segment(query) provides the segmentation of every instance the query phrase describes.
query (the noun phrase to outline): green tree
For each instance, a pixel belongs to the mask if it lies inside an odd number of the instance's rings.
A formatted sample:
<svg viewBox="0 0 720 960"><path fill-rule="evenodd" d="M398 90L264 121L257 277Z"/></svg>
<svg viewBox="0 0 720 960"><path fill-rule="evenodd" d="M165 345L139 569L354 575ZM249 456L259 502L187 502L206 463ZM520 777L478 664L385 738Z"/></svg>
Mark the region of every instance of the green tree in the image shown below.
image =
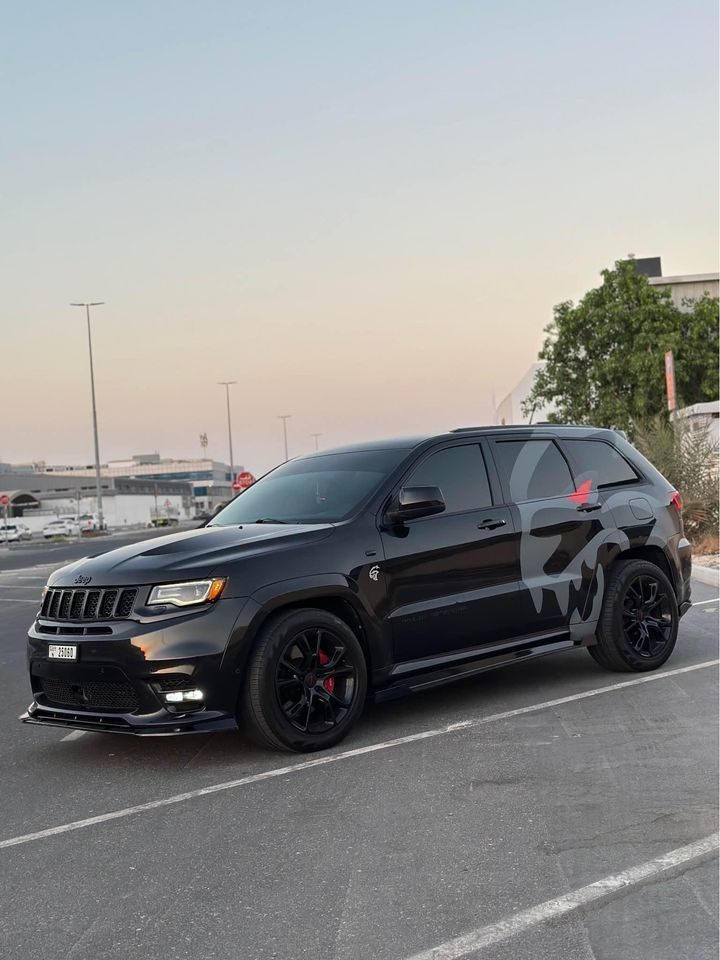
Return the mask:
<svg viewBox="0 0 720 960"><path fill-rule="evenodd" d="M718 357L719 351L720 313L718 299L706 295L702 299L684 303L687 312L679 312L680 324L675 351L675 364L678 401L681 406L718 399L720 391Z"/></svg>
<svg viewBox="0 0 720 960"><path fill-rule="evenodd" d="M663 413L644 421L636 421L634 440L636 446L675 487L680 492L683 503L683 515L685 530L692 539L698 539L705 535L717 534L719 514L717 465L718 461L718 447L707 430L693 427L686 421L678 420L671 424Z"/></svg>
<svg viewBox="0 0 720 960"><path fill-rule="evenodd" d="M551 420L619 428L632 432L634 423L661 413L666 407L664 355L669 349L674 351L679 404L685 405L718 398L718 300L706 297L684 312L674 306L669 291L652 287L644 276L637 274L633 260L617 261L613 270L603 270L601 286L588 292L577 305L569 301L556 305L539 358L546 363L536 378L532 393L525 404L525 412L544 404L555 404Z"/></svg>

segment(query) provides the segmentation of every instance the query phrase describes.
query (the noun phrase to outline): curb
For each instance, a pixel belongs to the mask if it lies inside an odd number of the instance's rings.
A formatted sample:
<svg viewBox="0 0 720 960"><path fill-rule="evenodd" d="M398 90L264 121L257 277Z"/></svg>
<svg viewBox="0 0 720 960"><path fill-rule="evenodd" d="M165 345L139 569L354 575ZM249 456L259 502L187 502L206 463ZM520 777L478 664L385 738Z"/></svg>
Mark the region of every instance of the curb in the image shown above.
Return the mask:
<svg viewBox="0 0 720 960"><path fill-rule="evenodd" d="M720 570L713 568L706 568L695 564L692 568L692 579L704 584L717 587L720 586Z"/></svg>

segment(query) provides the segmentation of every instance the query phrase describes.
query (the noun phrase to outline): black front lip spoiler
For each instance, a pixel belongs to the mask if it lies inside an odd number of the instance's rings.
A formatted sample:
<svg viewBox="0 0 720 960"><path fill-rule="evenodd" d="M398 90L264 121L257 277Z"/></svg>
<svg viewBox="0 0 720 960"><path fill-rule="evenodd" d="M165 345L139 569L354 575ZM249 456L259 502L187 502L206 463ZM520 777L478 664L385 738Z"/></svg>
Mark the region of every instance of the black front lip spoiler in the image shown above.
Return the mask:
<svg viewBox="0 0 720 960"><path fill-rule="evenodd" d="M141 737L160 736L174 736L190 734L212 733L220 731L239 729L235 717L218 713L180 716L176 719L161 722L157 721L144 724L135 718L129 721L124 714L92 714L86 715L68 710L46 707L33 702L19 718L21 722L37 725L94 732L127 734Z"/></svg>

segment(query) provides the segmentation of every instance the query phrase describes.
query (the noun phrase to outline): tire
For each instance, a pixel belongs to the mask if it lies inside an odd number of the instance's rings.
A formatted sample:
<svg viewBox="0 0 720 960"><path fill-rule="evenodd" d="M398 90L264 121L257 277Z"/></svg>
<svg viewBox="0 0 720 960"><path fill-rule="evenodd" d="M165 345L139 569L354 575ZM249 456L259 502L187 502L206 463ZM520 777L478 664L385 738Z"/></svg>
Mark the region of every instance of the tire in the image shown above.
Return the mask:
<svg viewBox="0 0 720 960"><path fill-rule="evenodd" d="M679 613L674 588L665 573L653 563L642 560L628 559L615 564L610 571L597 633L597 645L588 647L588 652L601 667L616 672L644 672L657 669L668 660L676 644L679 621Z"/></svg>
<svg viewBox="0 0 720 960"><path fill-rule="evenodd" d="M262 628L249 662L239 711L252 738L262 746L285 751L310 752L329 748L344 738L357 721L363 709L367 690L367 666L362 648L355 634L344 621L327 611L313 608L303 608L282 613L268 621Z"/></svg>

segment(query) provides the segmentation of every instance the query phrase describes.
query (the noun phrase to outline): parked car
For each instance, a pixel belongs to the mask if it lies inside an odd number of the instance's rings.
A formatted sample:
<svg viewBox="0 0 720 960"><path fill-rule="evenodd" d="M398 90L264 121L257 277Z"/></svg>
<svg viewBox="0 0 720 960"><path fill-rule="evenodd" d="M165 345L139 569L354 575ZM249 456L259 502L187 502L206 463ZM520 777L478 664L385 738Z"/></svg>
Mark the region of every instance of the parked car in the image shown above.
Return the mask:
<svg viewBox="0 0 720 960"><path fill-rule="evenodd" d="M95 514L82 514L78 519L81 532L91 532L100 530L100 524L99 517Z"/></svg>
<svg viewBox="0 0 720 960"><path fill-rule="evenodd" d="M160 516L158 517L153 517L147 525L151 527L158 527L177 526L179 522L178 516Z"/></svg>
<svg viewBox="0 0 720 960"><path fill-rule="evenodd" d="M76 520L68 518L59 518L48 523L43 529L43 535L45 539L49 539L60 536L77 536L80 532L80 528L79 524Z"/></svg>
<svg viewBox="0 0 720 960"><path fill-rule="evenodd" d="M16 522L9 522L8 524L0 523L0 542L19 542L23 540L32 540L32 533L29 527L24 524Z"/></svg>
<svg viewBox="0 0 720 960"><path fill-rule="evenodd" d="M363 444L295 459L281 465L239 495L204 527L77 561L51 574L39 613L29 632L29 670L34 699L24 722L146 734L209 731L245 724L259 742L279 750L314 751L338 743L356 724L369 692L376 700L422 690L498 667L585 646L598 665L613 671L641 672L658 669L670 657L677 639L679 619L690 607L691 551L684 534L679 493L617 432L591 428L546 426L459 429L438 436ZM78 636L78 626L99 623L108 635Z"/></svg>

